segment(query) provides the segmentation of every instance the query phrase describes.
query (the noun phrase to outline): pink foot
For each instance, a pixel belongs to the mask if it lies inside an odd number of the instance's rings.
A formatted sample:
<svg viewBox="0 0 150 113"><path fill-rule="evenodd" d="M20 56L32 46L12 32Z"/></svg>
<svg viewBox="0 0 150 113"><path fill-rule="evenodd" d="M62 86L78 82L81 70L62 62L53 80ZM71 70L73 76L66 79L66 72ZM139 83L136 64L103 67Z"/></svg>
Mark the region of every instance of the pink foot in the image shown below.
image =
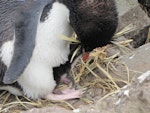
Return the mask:
<svg viewBox="0 0 150 113"><path fill-rule="evenodd" d="M68 89L70 88L64 90L63 89L62 94L55 94L51 93L46 96L45 98L49 100L56 100L54 101L63 100L67 100L71 99L80 98L81 96L84 92L82 90Z"/></svg>

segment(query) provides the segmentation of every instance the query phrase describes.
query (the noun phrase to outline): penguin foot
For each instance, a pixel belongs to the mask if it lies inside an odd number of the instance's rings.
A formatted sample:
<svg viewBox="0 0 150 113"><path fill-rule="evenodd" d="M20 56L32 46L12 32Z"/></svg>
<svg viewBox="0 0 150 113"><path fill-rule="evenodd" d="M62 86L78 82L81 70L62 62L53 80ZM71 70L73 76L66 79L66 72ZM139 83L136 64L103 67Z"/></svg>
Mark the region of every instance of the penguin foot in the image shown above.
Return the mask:
<svg viewBox="0 0 150 113"><path fill-rule="evenodd" d="M71 89L67 88L69 89L66 89L62 91L61 90L61 94L59 91L59 94L57 94L51 93L46 96L45 99L50 100L58 101L61 100L68 100L78 98L80 98L84 92L83 90L79 90Z"/></svg>

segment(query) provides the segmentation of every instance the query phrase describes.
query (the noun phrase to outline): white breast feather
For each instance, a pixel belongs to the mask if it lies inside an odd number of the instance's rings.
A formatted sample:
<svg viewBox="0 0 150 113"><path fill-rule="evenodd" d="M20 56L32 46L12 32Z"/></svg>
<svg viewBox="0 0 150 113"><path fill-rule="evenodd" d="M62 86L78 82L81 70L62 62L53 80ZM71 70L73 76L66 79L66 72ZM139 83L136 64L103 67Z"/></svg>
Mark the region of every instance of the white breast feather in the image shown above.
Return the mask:
<svg viewBox="0 0 150 113"><path fill-rule="evenodd" d="M53 67L59 66L61 64L65 63L68 59L69 50L69 46L67 42L63 40L61 40L58 36L64 34L62 35L71 36L73 32L73 31L68 21L67 20L69 17L69 11L66 6L60 3L56 2L55 2L52 7L45 22L40 23L38 24L36 41L36 45L31 59L30 62L18 80L18 82L21 86L23 88L24 92L27 96L35 99L36 98L42 97L52 92L56 84L54 80L53 71ZM2 52L2 57L6 57L7 52ZM9 44L12 48L13 48L13 44ZM13 51L8 50L9 54Z"/></svg>

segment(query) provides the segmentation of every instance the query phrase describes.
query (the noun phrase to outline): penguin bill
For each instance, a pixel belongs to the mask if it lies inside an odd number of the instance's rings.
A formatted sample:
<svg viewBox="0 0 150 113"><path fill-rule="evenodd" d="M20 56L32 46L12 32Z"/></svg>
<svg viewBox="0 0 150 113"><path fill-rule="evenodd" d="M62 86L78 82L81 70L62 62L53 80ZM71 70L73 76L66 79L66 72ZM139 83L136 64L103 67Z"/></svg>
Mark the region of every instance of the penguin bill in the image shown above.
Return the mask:
<svg viewBox="0 0 150 113"><path fill-rule="evenodd" d="M63 40L67 41L71 43L82 43L80 41L74 38L71 38L64 35L59 35L59 38Z"/></svg>

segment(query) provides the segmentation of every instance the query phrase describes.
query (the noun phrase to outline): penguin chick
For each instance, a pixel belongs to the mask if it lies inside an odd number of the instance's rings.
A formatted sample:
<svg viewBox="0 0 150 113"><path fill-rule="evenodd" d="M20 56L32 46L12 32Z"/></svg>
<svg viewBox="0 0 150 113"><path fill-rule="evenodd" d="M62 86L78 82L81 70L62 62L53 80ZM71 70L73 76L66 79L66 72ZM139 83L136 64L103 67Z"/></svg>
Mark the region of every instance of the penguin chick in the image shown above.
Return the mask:
<svg viewBox="0 0 150 113"><path fill-rule="evenodd" d="M62 83L67 84L68 85L71 81L74 86L74 80L72 76L71 75L71 67L73 66L71 66L74 61L75 61L78 56L80 56L81 52L82 53L80 49L74 57L73 61L71 63L71 59L73 54L78 47L80 45L76 44L70 44L70 52L68 57L68 61L64 64L59 65L61 66L55 67L53 68L54 78L57 84Z"/></svg>

